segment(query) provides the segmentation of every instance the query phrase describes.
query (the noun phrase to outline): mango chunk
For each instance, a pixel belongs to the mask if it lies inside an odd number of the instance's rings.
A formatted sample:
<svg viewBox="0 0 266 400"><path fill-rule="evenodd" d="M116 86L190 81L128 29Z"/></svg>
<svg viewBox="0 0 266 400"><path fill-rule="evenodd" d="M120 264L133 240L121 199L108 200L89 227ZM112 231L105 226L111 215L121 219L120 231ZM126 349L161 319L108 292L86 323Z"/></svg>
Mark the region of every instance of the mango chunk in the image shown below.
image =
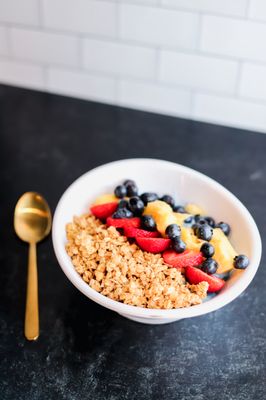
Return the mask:
<svg viewBox="0 0 266 400"><path fill-rule="evenodd" d="M233 269L234 267L233 263L234 261L234 257L238 254L235 250L227 237L220 228L216 228L214 229L213 230L213 234L212 238L210 242L213 245L215 249L215 253L213 257L218 263L219 265L219 269L218 267L217 273L224 273L229 271Z"/></svg>
<svg viewBox="0 0 266 400"><path fill-rule="evenodd" d="M180 213L174 212L173 214L175 218L175 223L181 226L183 225L185 219L186 219L191 216L189 215L191 214L184 213Z"/></svg>
<svg viewBox="0 0 266 400"><path fill-rule="evenodd" d="M197 215L197 214L201 215L205 215L205 211L199 206L197 204L189 203L185 206L185 208L186 212L190 214Z"/></svg>
<svg viewBox="0 0 266 400"><path fill-rule="evenodd" d="M96 198L96 199L93 203L93 205L98 205L113 202L117 202L120 200L113 194L103 194Z"/></svg>
<svg viewBox="0 0 266 400"><path fill-rule="evenodd" d="M204 242L203 240L197 238L197 237L194 233L192 228L182 227L181 228L181 236L182 240L186 243L186 248L190 250L195 250L200 251L200 249L201 247Z"/></svg>
<svg viewBox="0 0 266 400"><path fill-rule="evenodd" d="M144 210L144 215L151 215L154 219L157 225L157 228L160 233L165 236L165 231L168 225L175 223L176 223L176 220L173 211L172 213L172 208L166 203L162 201L158 200L156 200L156 201L148 203Z"/></svg>

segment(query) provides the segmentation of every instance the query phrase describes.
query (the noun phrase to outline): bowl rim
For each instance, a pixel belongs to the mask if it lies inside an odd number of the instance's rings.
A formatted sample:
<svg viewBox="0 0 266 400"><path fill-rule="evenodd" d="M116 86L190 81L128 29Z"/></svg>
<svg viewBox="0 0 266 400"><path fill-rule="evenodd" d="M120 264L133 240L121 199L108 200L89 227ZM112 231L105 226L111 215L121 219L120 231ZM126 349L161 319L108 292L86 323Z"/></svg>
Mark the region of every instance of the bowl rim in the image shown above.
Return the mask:
<svg viewBox="0 0 266 400"><path fill-rule="evenodd" d="M261 238L256 224L250 213L240 200L221 184L206 175L191 168L174 162L151 158L133 158L114 161L98 166L84 173L71 184L63 193L56 207L53 219L52 236L52 240L55 254L60 266L65 274L75 287L90 299L103 306L119 313L141 318L180 319L202 315L218 309L224 306L232 301L242 293L252 281L258 269L261 257L262 248ZM218 295L198 305L191 306L186 308L169 309L151 309L128 305L109 298L97 292L88 285L82 278L75 269L71 261L66 252L63 255L60 249L61 234L60 236L61 227L59 220L65 198L66 198L71 190L83 180L87 178L88 175L118 164L122 165L130 163L138 163L138 162L163 164L180 169L199 178L219 191L238 207L247 221L251 231L252 247L254 251L254 255L247 269L241 273L241 275L233 285Z"/></svg>

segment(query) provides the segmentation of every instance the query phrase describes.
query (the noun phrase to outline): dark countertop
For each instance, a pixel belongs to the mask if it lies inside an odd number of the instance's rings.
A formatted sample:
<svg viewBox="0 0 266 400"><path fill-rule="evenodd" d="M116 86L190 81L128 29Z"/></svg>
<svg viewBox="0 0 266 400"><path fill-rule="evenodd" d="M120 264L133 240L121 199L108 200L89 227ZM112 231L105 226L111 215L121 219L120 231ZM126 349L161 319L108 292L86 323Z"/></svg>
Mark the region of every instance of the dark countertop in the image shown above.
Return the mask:
<svg viewBox="0 0 266 400"><path fill-rule="evenodd" d="M266 344L265 297L266 273L264 256L258 272L249 288L237 299L222 309L207 315L162 326L141 325L128 320L92 302L74 288L57 265L50 237L38 246L40 314L41 334L37 342L27 342L23 336L23 329L27 258L27 246L17 239L13 230L13 211L17 200L22 193L29 190L39 191L48 199L53 211L59 198L68 185L80 175L93 167L117 159L135 157L148 157L161 158L190 166L216 179L237 195L249 209L257 222L263 239L266 234L265 192L266 184L266 135L158 115L4 86L0 86L0 343L0 396L2 400L76 399L111 400L124 399L128 400L155 399L205 400L209 399L238 400L265 399L266 385L266 369L265 350Z"/></svg>

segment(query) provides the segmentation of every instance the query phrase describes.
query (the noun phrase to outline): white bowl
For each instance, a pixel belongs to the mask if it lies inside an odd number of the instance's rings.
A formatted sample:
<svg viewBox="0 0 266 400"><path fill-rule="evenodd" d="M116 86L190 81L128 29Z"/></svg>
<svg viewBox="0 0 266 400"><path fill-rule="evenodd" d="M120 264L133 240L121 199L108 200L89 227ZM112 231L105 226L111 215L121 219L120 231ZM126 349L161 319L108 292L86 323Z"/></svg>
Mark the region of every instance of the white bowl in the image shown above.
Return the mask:
<svg viewBox="0 0 266 400"><path fill-rule="evenodd" d="M126 317L139 322L150 324L160 324L172 322L185 318L202 315L221 308L233 300L245 290L252 280L258 268L261 256L261 239L256 225L251 215L241 202L225 188L210 178L196 171L181 165L165 161L153 159L128 159L114 162L98 167L86 173L79 178L65 191L58 204L54 215L52 236L55 253L61 268L72 283L86 296L97 303ZM206 209L207 213L220 221L224 220L229 223L232 229L230 240L238 252L247 255L251 263L245 271L234 271L232 275L220 293L200 304L187 308L167 310L155 309L148 309L127 305L113 300L93 290L80 276L75 270L65 250L66 238L65 227L67 223L71 221L74 215L79 215L87 211L91 202L100 194L112 192L115 186L127 178L136 180L141 192L146 191L154 191L160 194L168 193L174 196L180 204L188 202L194 202Z"/></svg>

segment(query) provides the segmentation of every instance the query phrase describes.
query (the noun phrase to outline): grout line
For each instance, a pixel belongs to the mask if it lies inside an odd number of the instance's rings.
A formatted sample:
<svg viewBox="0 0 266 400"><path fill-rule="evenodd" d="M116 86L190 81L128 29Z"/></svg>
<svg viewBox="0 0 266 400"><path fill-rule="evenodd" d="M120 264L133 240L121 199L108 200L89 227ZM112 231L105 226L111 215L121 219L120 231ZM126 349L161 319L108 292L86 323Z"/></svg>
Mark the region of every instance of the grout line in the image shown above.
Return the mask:
<svg viewBox="0 0 266 400"><path fill-rule="evenodd" d="M81 70L83 69L83 58L84 60L83 53L83 49L84 45L82 36L79 36L77 42L77 49L78 61L78 65Z"/></svg>
<svg viewBox="0 0 266 400"><path fill-rule="evenodd" d="M155 81L159 83L160 81L160 75L161 59L161 49L159 46L155 51L155 69L154 73Z"/></svg>
<svg viewBox="0 0 266 400"><path fill-rule="evenodd" d="M7 46L8 54L9 58L13 59L13 48L12 44L11 31L10 27L6 26L5 28L6 30Z"/></svg>
<svg viewBox="0 0 266 400"><path fill-rule="evenodd" d="M120 38L121 34L121 6L118 2L116 5L115 15L116 21L116 29L115 36L118 40Z"/></svg>

